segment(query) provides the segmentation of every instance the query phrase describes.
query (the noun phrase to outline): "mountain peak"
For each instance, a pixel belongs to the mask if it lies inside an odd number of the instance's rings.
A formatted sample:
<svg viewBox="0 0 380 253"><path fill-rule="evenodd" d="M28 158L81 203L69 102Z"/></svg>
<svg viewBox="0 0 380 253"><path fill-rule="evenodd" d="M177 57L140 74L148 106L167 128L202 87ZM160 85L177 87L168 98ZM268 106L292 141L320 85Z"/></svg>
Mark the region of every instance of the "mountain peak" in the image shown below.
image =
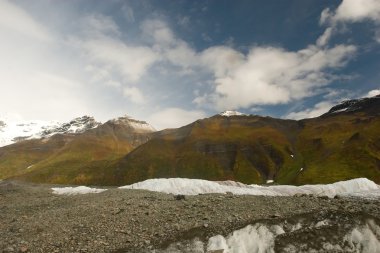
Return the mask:
<svg viewBox="0 0 380 253"><path fill-rule="evenodd" d="M95 121L94 117L86 116L81 116L83 117L78 117L66 123L62 123L55 121L43 121L39 120L29 121L16 120L10 119L9 121L5 120L0 121L0 147L24 140L33 139L45 138L50 137L56 134L76 134L86 132L84 131L97 127L102 123Z"/></svg>
<svg viewBox="0 0 380 253"><path fill-rule="evenodd" d="M360 111L378 111L378 106L376 105L380 105L380 95L376 95L378 96L362 98L358 99L346 100L337 105L332 107L325 115L330 115L338 113L346 113Z"/></svg>
<svg viewBox="0 0 380 253"><path fill-rule="evenodd" d="M222 112L218 115L227 117L234 116L246 116L248 115L237 111L229 110Z"/></svg>
<svg viewBox="0 0 380 253"><path fill-rule="evenodd" d="M95 128L101 124L101 123L96 121L93 117L85 115L85 116L75 118L69 122L67 123L60 124L56 127L42 127L43 131L39 134L43 137L49 137L55 134L62 133L60 134L75 133L82 133L87 130L94 128Z"/></svg>
<svg viewBox="0 0 380 253"><path fill-rule="evenodd" d="M156 130L156 129L145 121L137 120L133 118L128 115L123 115L125 116L120 117L110 120L113 124L122 125L126 125L136 130L141 130L145 132L155 132Z"/></svg>

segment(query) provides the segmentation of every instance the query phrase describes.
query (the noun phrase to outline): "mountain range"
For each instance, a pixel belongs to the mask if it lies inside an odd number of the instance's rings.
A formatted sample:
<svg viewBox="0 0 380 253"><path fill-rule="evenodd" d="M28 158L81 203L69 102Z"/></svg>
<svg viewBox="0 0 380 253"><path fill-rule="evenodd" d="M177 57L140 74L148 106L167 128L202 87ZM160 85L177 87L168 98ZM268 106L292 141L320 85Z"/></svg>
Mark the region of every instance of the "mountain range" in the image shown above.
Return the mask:
<svg viewBox="0 0 380 253"><path fill-rule="evenodd" d="M127 117L122 117L102 123L96 121L91 117L85 116L63 124L55 123L49 126L37 127L37 131L27 131L31 125L17 126L27 128L23 135L8 134L11 128L5 120L0 121L0 138L6 145L0 148L0 178L4 179L8 178L43 183L101 185L125 185L150 178L177 177L196 178L212 180L234 180L249 184L273 183L278 184L303 184L328 183L360 177L366 177L380 184L380 95L374 97L345 101L335 106L327 113L315 118L299 120L278 119L229 111L207 118L198 120L188 125L175 129L156 131L148 123Z"/></svg>

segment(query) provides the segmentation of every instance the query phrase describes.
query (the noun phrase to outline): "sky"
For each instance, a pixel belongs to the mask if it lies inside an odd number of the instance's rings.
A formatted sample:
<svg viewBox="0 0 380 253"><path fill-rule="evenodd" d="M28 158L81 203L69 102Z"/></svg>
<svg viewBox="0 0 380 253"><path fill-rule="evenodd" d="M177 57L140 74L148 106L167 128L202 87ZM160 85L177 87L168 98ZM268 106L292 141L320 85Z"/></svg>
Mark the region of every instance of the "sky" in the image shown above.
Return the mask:
<svg viewBox="0 0 380 253"><path fill-rule="evenodd" d="M70 0L66 1L50 0L0 0L0 115L6 115L26 120L51 120L68 121L78 116L89 115L102 122L126 114L134 118L147 121L157 129L179 127L201 118L205 118L226 110L237 110L243 113L283 118L298 119L318 116L342 100L371 96L380 94L380 0L374 0L205 0L108 0Z"/></svg>

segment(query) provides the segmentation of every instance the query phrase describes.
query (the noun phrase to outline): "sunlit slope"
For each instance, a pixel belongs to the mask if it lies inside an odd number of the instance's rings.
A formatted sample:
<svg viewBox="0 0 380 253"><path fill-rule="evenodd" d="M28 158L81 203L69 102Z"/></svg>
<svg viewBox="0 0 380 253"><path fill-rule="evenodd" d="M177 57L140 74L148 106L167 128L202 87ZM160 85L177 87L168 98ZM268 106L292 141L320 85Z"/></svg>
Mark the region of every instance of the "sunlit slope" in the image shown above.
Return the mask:
<svg viewBox="0 0 380 253"><path fill-rule="evenodd" d="M300 127L297 121L274 119L269 117L249 116L235 116L229 117L215 116L207 119L200 120L179 129L162 132L150 141L130 153L120 162L119 166L123 171L124 177L122 182L127 183L139 181L149 178L164 177L177 177L200 178L212 180L236 180L246 183L263 183L278 177L281 170L299 168L300 161L291 156L297 153L295 146Z"/></svg>
<svg viewBox="0 0 380 253"><path fill-rule="evenodd" d="M141 122L125 118L118 122L109 122L78 135L56 135L46 139L23 141L0 149L0 177L36 182L71 184L124 185L152 178L181 177L214 180L234 180L249 184L256 183L267 183L273 180L275 184L301 184L328 183L361 177L365 177L380 184L380 96L372 98L348 101L334 107L326 114L316 118L298 121L279 119L269 117L238 115L218 115L197 121L181 128L155 132Z"/></svg>
<svg viewBox="0 0 380 253"><path fill-rule="evenodd" d="M251 116L236 116L226 117L218 115L207 119L197 121L185 127L161 132L154 138L127 155L122 159L117 167L121 169L123 177L119 183L130 183L144 180L148 178L171 177L178 177L199 178L213 180L235 180L247 183L264 183L272 179L276 183L285 184L328 183L360 177L366 177L380 184L380 96L368 99L352 100L333 107L329 113L317 118L298 121L276 119L267 117Z"/></svg>
<svg viewBox="0 0 380 253"><path fill-rule="evenodd" d="M326 183L355 178L360 177L366 177L378 183L380 182L380 116L371 116L364 113L351 113L349 114L342 114L303 121L305 127L298 137L297 148L300 153L304 165L304 169L297 177L294 182L299 184L306 183ZM288 174L297 173L289 170Z"/></svg>
<svg viewBox="0 0 380 253"><path fill-rule="evenodd" d="M2 178L15 177L21 180L36 182L71 184L113 184L117 175L114 175L112 170L107 169L116 160L122 157L137 146L145 142L149 139L150 133L138 131L128 126L108 122L95 129L89 130L82 134L76 135L57 135L47 139L34 140L26 141L11 145L0 149L0 170Z"/></svg>

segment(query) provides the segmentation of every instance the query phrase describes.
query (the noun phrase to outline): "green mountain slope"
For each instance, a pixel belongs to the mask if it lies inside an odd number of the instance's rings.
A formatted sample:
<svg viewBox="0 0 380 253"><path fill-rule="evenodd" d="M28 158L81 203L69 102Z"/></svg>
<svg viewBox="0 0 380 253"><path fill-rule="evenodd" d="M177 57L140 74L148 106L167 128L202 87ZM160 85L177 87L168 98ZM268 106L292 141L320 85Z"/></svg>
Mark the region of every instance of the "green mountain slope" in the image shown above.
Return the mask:
<svg viewBox="0 0 380 253"><path fill-rule="evenodd" d="M199 121L179 129L161 133L153 139L130 153L120 161L118 167L122 170L123 179L118 180L118 184L131 183L149 178L160 177L178 177L201 178L212 180L236 180L246 183L264 183L268 180L273 180L278 184L328 183L360 177L366 177L380 184L380 95L374 98L351 101L339 105L331 109L329 113L317 118L298 121L284 120L255 116L237 116L227 117L217 116Z"/></svg>
<svg viewBox="0 0 380 253"><path fill-rule="evenodd" d="M47 138L36 140L29 140L20 142L0 148L0 178L6 178L13 177L22 180L37 182L43 182L69 184L113 184L114 176L109 174L110 171L103 169L113 164L119 159L136 147L147 141L150 137L152 131L148 129L143 129L135 128L129 124L130 118L127 122L119 121L110 121L93 129L91 129L81 134L60 134Z"/></svg>
<svg viewBox="0 0 380 253"><path fill-rule="evenodd" d="M173 177L201 178L211 180L235 180L247 183L265 183L271 180L279 184L328 183L360 177L366 177L380 184L380 96L371 98L348 101L333 107L328 113L317 118L296 121L257 116L232 116L228 117L219 115L197 121L181 128L154 132L144 130L138 131L127 124L107 123L78 135L56 135L47 139L25 141L0 148L0 178L15 178L27 181L72 184L125 185L150 178Z"/></svg>

